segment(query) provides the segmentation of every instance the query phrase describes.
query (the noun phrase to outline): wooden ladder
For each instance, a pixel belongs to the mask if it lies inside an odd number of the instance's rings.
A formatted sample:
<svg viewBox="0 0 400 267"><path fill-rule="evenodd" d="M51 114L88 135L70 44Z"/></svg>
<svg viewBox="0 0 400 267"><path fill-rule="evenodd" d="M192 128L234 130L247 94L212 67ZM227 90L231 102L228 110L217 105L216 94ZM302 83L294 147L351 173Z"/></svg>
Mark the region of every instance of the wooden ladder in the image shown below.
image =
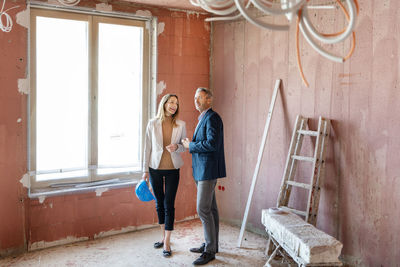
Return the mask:
<svg viewBox="0 0 400 267"><path fill-rule="evenodd" d="M316 225L319 202L320 194L320 185L324 176L325 164L325 154L330 128L330 121L319 116L318 131L312 131L307 129L307 125L308 119L298 115L295 124L288 153L287 159L277 202L277 208L297 214L304 217L305 221L315 226ZM308 190L308 198L306 210L298 210L288 206L292 187L298 187ZM312 171L309 184L295 181L295 176L297 165L299 161L312 162ZM313 157L310 157L299 155L301 149L304 136L316 137L314 153ZM270 236L267 245L266 252L269 256L272 249L272 241Z"/></svg>
<svg viewBox="0 0 400 267"><path fill-rule="evenodd" d="M316 131L306 130L308 119L298 115L296 121L290 145L284 173L277 202L277 207L305 217L305 221L315 226L317 217L319 202L321 181L324 177L325 163L325 154L330 128L330 121L319 116L318 130ZM309 191L308 196L307 206L306 210L298 210L288 207L292 187L297 187L305 189ZM298 161L305 161L312 162L312 171L309 184L305 183L296 182L294 178L296 171ZM303 136L311 136L316 137L314 153L313 157L308 157L299 155L302 146Z"/></svg>

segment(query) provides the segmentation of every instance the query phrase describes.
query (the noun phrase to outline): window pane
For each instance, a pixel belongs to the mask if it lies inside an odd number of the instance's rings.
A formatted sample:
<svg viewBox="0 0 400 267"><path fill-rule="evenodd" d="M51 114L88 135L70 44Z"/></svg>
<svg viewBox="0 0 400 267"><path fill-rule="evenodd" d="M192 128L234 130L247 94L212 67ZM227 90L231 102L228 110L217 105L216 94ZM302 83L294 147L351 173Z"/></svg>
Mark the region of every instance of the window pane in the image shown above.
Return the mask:
<svg viewBox="0 0 400 267"><path fill-rule="evenodd" d="M87 32L88 26L87 22L41 17L37 17L36 40L36 69L37 73L36 96L36 151L37 171L58 169L79 168L87 168L88 132L88 49Z"/></svg>
<svg viewBox="0 0 400 267"><path fill-rule="evenodd" d="M138 27L99 23L98 85L98 164L103 167L128 166L139 166L140 152L141 112L142 107L141 102L142 72L142 28Z"/></svg>

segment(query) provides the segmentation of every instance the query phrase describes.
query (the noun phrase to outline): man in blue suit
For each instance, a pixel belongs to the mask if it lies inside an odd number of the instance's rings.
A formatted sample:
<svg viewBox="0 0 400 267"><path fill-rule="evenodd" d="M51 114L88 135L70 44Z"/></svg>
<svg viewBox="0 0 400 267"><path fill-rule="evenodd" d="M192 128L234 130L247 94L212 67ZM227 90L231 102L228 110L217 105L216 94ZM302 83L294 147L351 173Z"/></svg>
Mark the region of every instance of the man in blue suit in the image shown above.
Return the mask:
<svg viewBox="0 0 400 267"><path fill-rule="evenodd" d="M203 226L205 241L200 247L190 249L191 252L202 253L200 257L193 262L194 265L203 265L215 259L215 255L218 251L219 218L215 194L215 189L218 178L226 177L225 161L224 156L223 125L222 119L216 112L211 109L212 103L212 93L209 89L203 88L198 88L195 95L195 104L196 108L200 113L199 120L192 141L187 138L183 140L183 145L187 148L192 155L192 164L193 174L197 187L197 210Z"/></svg>

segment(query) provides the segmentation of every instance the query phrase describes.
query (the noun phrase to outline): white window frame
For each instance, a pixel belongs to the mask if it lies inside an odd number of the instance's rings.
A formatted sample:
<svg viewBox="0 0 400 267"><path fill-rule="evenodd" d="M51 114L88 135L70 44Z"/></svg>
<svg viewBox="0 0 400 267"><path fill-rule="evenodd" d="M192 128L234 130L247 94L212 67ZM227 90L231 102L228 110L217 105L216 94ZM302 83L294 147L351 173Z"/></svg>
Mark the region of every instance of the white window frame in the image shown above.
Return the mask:
<svg viewBox="0 0 400 267"><path fill-rule="evenodd" d="M150 117L155 114L155 106L156 98L155 94L156 44L156 28L157 22L155 17L137 17L119 13L101 14L94 13L90 11L68 10L50 10L46 8L39 7L35 8L31 7L30 18L30 45L29 49L30 55L30 91L28 103L29 104L28 151L28 167L30 179L30 191L37 189L42 192L46 188L54 187L54 184L58 184L64 188L69 185L75 185L85 183L94 183L103 180L110 180L114 181L118 178L117 184L121 182L132 181L137 181L142 175L142 171L128 172L117 168L113 169L112 173L100 175L97 174L97 117L98 113L97 106L98 91L97 84L97 44L98 23L107 23L142 27L143 31L143 49L142 106L140 160L140 165L142 162L144 140L146 125ZM46 180L47 181L37 181L36 175L39 174L36 170L36 70L36 48L35 44L36 32L36 16L79 20L88 22L89 72L89 94L88 163L88 176ZM62 172L60 169L56 174Z"/></svg>

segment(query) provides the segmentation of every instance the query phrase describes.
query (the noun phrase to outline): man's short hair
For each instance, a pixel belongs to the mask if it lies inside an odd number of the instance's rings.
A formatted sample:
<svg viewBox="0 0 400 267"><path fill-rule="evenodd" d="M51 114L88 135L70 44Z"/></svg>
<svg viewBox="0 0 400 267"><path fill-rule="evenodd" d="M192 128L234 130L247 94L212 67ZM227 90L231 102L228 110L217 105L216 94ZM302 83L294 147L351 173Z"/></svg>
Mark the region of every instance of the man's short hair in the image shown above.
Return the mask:
<svg viewBox="0 0 400 267"><path fill-rule="evenodd" d="M208 98L212 98L213 96L212 91L207 88L203 87L198 87L200 88L197 88L196 92L202 92L206 93L207 97Z"/></svg>

